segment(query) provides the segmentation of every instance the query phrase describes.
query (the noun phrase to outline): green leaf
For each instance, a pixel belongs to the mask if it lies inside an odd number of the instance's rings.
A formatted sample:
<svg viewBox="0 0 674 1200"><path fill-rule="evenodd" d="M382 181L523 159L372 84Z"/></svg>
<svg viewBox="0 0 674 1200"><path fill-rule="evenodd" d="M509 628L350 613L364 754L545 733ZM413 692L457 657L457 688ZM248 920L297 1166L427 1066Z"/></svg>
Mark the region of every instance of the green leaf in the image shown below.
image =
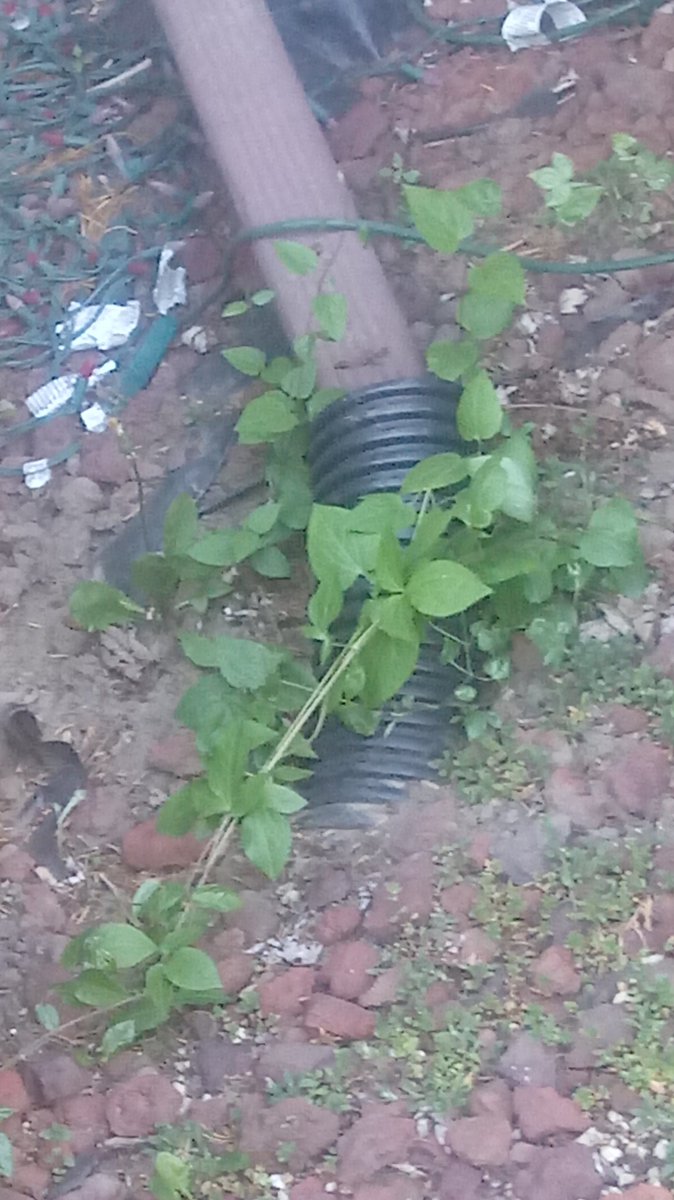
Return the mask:
<svg viewBox="0 0 674 1200"><path fill-rule="evenodd" d="M250 529L226 529L208 532L191 546L188 556L195 561L208 566L221 567L232 566L243 561L257 551L260 545L260 536Z"/></svg>
<svg viewBox="0 0 674 1200"><path fill-rule="evenodd" d="M273 290L269 289L261 289L251 295L250 299L252 304L257 307L264 307L275 299L275 294Z"/></svg>
<svg viewBox="0 0 674 1200"><path fill-rule="evenodd" d="M402 595L394 595L374 600L368 610L371 621L391 637L400 640L412 643L418 646L419 640L419 631L415 618L415 611L407 598Z"/></svg>
<svg viewBox="0 0 674 1200"><path fill-rule="evenodd" d="M497 216L500 212L502 203L501 188L496 182L489 179L481 179L462 186L457 189L457 193L468 209L479 217Z"/></svg>
<svg viewBox="0 0 674 1200"><path fill-rule="evenodd" d="M177 950L166 959L162 963L164 973L169 982L175 986L187 991L200 991L221 990L221 983L215 963L210 956L203 951L193 947L184 947Z"/></svg>
<svg viewBox="0 0 674 1200"><path fill-rule="evenodd" d="M286 817L272 809L265 809L244 817L241 823L241 841L244 852L251 862L269 878L274 879L280 875L290 855L292 838L290 826Z"/></svg>
<svg viewBox="0 0 674 1200"><path fill-rule="evenodd" d="M586 531L582 535L579 542L579 549L583 558L594 566L603 568L616 567L628 567L636 560L638 549L637 526L634 510L626 499L616 498L605 503L593 512Z"/></svg>
<svg viewBox="0 0 674 1200"><path fill-rule="evenodd" d="M161 806L157 815L156 828L158 833L164 834L175 837L181 837L192 831L197 821L198 815L198 809L195 800L195 791L199 786L204 787L203 781L197 780L188 783L166 799Z"/></svg>
<svg viewBox="0 0 674 1200"><path fill-rule="evenodd" d="M101 1043L101 1056L105 1062L119 1050L133 1044L137 1036L136 1023L132 1020L125 1020L112 1025L106 1032Z"/></svg>
<svg viewBox="0 0 674 1200"><path fill-rule="evenodd" d="M298 423L298 417L293 401L282 391L277 390L264 393L252 399L247 405L237 423L236 428L240 442L244 444L256 444L272 440L294 428Z"/></svg>
<svg viewBox="0 0 674 1200"><path fill-rule="evenodd" d="M99 949L107 954L118 969L127 969L135 966L157 953L158 947L148 936L134 926L124 923L105 923L95 927L88 939Z"/></svg>
<svg viewBox="0 0 674 1200"><path fill-rule="evenodd" d="M291 577L291 569L289 561L285 554L276 546L265 546L250 557L250 565L261 575L266 578L282 579Z"/></svg>
<svg viewBox="0 0 674 1200"><path fill-rule="evenodd" d="M493 385L486 371L480 369L466 385L460 399L457 412L457 423L461 437L469 441L490 439L498 433L501 427L503 416L503 410Z"/></svg>
<svg viewBox="0 0 674 1200"><path fill-rule="evenodd" d="M429 246L443 253L453 254L461 242L473 232L474 224L472 216L457 192L415 186L405 185L403 191L414 225Z"/></svg>
<svg viewBox="0 0 674 1200"><path fill-rule="evenodd" d="M297 792L290 788L268 781L265 787L265 798L270 807L280 814L291 815L306 807L307 801Z"/></svg>
<svg viewBox="0 0 674 1200"><path fill-rule="evenodd" d="M242 346L221 350L223 357L237 370L244 375L252 377L258 377L266 366L266 355L257 348L249 346Z"/></svg>
<svg viewBox="0 0 674 1200"><path fill-rule="evenodd" d="M254 509L247 516L245 522L246 527L255 533L261 535L268 533L271 530L278 518L280 506L278 502L274 501L269 501Z"/></svg>
<svg viewBox="0 0 674 1200"><path fill-rule="evenodd" d="M193 904L206 909L226 913L233 912L241 907L242 902L239 896L234 892L214 884L207 884L196 887L191 894L191 900Z"/></svg>
<svg viewBox="0 0 674 1200"><path fill-rule="evenodd" d="M53 1032L60 1026L61 1020L58 1012L54 1005L41 1003L35 1006L35 1014L38 1021L43 1028L49 1032Z"/></svg>
<svg viewBox="0 0 674 1200"><path fill-rule="evenodd" d="M487 295L477 292L470 291L460 299L457 311L457 322L476 339L485 340L493 337L508 327L512 319L513 307L512 302L501 297Z"/></svg>
<svg viewBox="0 0 674 1200"><path fill-rule="evenodd" d="M502 252L497 252L487 257L480 264L472 266L468 275L469 290L481 295L498 298L511 302L514 306L524 303L526 290L526 276L523 268L516 256Z"/></svg>
<svg viewBox="0 0 674 1200"><path fill-rule="evenodd" d="M13 1148L10 1139L4 1132L0 1132L0 1176L9 1179L13 1177L14 1167Z"/></svg>
<svg viewBox="0 0 674 1200"><path fill-rule="evenodd" d="M287 240L274 241L274 249L279 259L291 273L302 276L309 275L318 265L319 259L317 253L304 243Z"/></svg>
<svg viewBox="0 0 674 1200"><path fill-rule="evenodd" d="M450 522L451 518L449 513L439 508L434 508L420 515L417 521L413 539L406 551L406 557L408 566L415 564L431 554L436 549Z"/></svg>
<svg viewBox="0 0 674 1200"><path fill-rule="evenodd" d="M543 190L551 190L557 188L561 184L570 182L574 176L574 164L569 157L560 153L554 153L552 159L552 166L541 168L530 173L529 177Z"/></svg>
<svg viewBox="0 0 674 1200"><path fill-rule="evenodd" d="M76 586L70 598L70 614L78 625L89 632L104 630L114 624L125 625L135 620L137 615L144 615L144 609L132 601L119 590L101 582L85 581Z"/></svg>
<svg viewBox="0 0 674 1200"><path fill-rule="evenodd" d="M345 335L347 324L347 304L344 295L337 293L324 293L315 298L312 306L314 314L319 323L321 330L325 337L333 341L339 341Z"/></svg>
<svg viewBox="0 0 674 1200"><path fill-rule="evenodd" d="M308 603L308 614L310 622L319 632L326 634L334 621L341 611L343 602L343 592L330 581L322 581L318 585Z"/></svg>
<svg viewBox="0 0 674 1200"><path fill-rule="evenodd" d="M555 212L560 222L573 226L587 219L595 209L604 194L604 190L600 187L587 184L573 184L569 196L561 202L554 205Z"/></svg>
<svg viewBox="0 0 674 1200"><path fill-rule="evenodd" d="M156 1154L154 1165L154 1171L150 1184L150 1190L157 1200L188 1200L193 1195L192 1180L192 1168L190 1162L168 1151L161 1151Z"/></svg>
<svg viewBox="0 0 674 1200"><path fill-rule="evenodd" d="M414 507L406 503L395 493L378 493L364 497L351 511L350 528L354 531L365 533L382 534L389 530L397 532L407 531L414 522L416 514Z"/></svg>
<svg viewBox="0 0 674 1200"><path fill-rule="evenodd" d="M220 674L213 673L205 675L183 695L176 710L176 717L183 724L202 735L207 735L225 722L232 715L234 704L232 693Z"/></svg>
<svg viewBox="0 0 674 1200"><path fill-rule="evenodd" d="M225 635L212 639L190 632L180 634L180 642L187 657L199 667L218 667L226 681L234 688L256 690L264 685L280 664L282 657L281 653L257 642Z"/></svg>
<svg viewBox="0 0 674 1200"><path fill-rule="evenodd" d="M180 582L180 575L175 565L162 554L151 553L140 557L132 563L131 572L131 578L134 591L141 594L152 604L163 609L174 596Z"/></svg>
<svg viewBox="0 0 674 1200"><path fill-rule="evenodd" d="M410 602L417 610L425 615L436 617L448 617L464 611L491 593L491 589L485 585L479 577L459 563L443 560L436 560L422 563L415 569L407 586L406 593Z"/></svg>
<svg viewBox="0 0 674 1200"><path fill-rule="evenodd" d="M310 516L307 535L307 550L310 564L315 577L320 581L324 580L334 581L341 590L346 590L362 572L361 562L354 555L355 544L350 537L352 521L351 513L345 509L333 506L314 505Z"/></svg>
<svg viewBox="0 0 674 1200"><path fill-rule="evenodd" d="M163 549L166 556L180 556L188 552L189 548L198 536L199 521L197 504L188 494L182 494L171 504L165 517L163 535Z"/></svg>
<svg viewBox="0 0 674 1200"><path fill-rule="evenodd" d="M496 457L506 475L507 483L505 493L500 505L501 511L519 521L531 523L536 507L536 494L535 490L537 477L536 460L528 437L525 432L519 431L509 437L505 444L497 453Z"/></svg>
<svg viewBox="0 0 674 1200"><path fill-rule="evenodd" d="M281 387L284 393L293 399L305 401L310 398L316 386L317 370L316 363L311 360L292 367L282 379Z"/></svg>
<svg viewBox="0 0 674 1200"><path fill-rule="evenodd" d="M365 669L365 682L362 692L362 699L365 705L371 709L377 709L397 693L415 669L419 650L419 636L414 640L405 640L392 637L382 630L378 630L370 640L365 644L356 661Z"/></svg>
<svg viewBox="0 0 674 1200"><path fill-rule="evenodd" d="M428 456L413 467L406 475L401 490L405 493L412 493L445 488L459 482L465 478L468 473L468 466L465 460L457 454L448 452Z"/></svg>
<svg viewBox="0 0 674 1200"><path fill-rule="evenodd" d="M103 970L95 969L89 969L83 971L69 986L69 994L75 998L78 1002L98 1008L105 1008L118 1003L128 996L127 991L111 973Z"/></svg>
<svg viewBox="0 0 674 1200"><path fill-rule="evenodd" d="M391 530L386 530L381 537L375 567L375 577L378 588L388 592L401 592L404 587L405 580L403 552L397 537Z"/></svg>
<svg viewBox="0 0 674 1200"><path fill-rule="evenodd" d="M426 360L429 370L443 380L455 381L472 370L478 359L478 347L472 342L464 339L459 341L439 341L431 344L426 353Z"/></svg>
<svg viewBox="0 0 674 1200"><path fill-rule="evenodd" d="M288 371L292 368L293 364L292 360L286 356L277 356L270 361L262 374L261 378L275 388L281 387L284 378Z"/></svg>
<svg viewBox="0 0 674 1200"><path fill-rule="evenodd" d="M243 300L229 302L229 303L224 306L221 314L223 319L225 319L240 316L244 314L248 311L248 304Z"/></svg>
<svg viewBox="0 0 674 1200"><path fill-rule="evenodd" d="M306 407L309 416L312 420L321 412L336 400L344 396L344 389L336 388L322 388L315 391L313 395L308 399Z"/></svg>

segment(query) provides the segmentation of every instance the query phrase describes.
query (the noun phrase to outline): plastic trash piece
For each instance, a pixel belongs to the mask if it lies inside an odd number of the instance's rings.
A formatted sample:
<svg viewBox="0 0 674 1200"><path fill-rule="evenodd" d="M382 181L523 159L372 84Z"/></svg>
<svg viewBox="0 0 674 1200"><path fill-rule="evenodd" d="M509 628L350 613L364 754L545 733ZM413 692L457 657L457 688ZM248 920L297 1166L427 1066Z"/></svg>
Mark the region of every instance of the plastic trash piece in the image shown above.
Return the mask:
<svg viewBox="0 0 674 1200"><path fill-rule="evenodd" d="M518 5L511 10L505 18L501 27L501 35L512 52L527 48L548 45L550 40L545 30L546 23L556 30L567 29L586 22L587 18L581 9L569 0L543 0L543 3Z"/></svg>
<svg viewBox="0 0 674 1200"><path fill-rule="evenodd" d="M69 319L56 325L56 333L70 351L97 349L105 351L124 345L136 328L140 319L141 307L139 301L133 300L123 305L114 304L71 306Z"/></svg>
<svg viewBox="0 0 674 1200"><path fill-rule="evenodd" d="M37 389L26 398L25 403L32 415L37 418L43 418L55 412L73 398L80 376L73 374L52 379Z"/></svg>
<svg viewBox="0 0 674 1200"><path fill-rule="evenodd" d="M38 490L45 486L51 478L51 470L48 459L33 460L24 462L22 469L25 483L30 490Z"/></svg>
<svg viewBox="0 0 674 1200"><path fill-rule="evenodd" d="M184 305L187 299L186 288L187 273L184 267L175 267L171 265L175 251L172 246L165 246L161 252L157 272L156 282L152 294L154 302L160 314L165 315L175 306Z"/></svg>

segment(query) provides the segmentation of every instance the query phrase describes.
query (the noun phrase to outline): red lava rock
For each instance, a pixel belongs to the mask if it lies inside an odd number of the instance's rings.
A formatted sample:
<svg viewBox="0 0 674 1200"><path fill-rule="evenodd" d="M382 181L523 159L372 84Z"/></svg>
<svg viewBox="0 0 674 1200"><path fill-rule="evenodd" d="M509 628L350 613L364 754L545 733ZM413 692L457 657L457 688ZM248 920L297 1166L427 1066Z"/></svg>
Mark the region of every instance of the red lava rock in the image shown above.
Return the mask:
<svg viewBox="0 0 674 1200"><path fill-rule="evenodd" d="M378 885L364 919L364 928L371 935L379 940L388 940L394 937L402 925L410 924L423 924L428 918L433 908L433 865L428 854L412 855L400 865L402 869L393 878Z"/></svg>
<svg viewBox="0 0 674 1200"><path fill-rule="evenodd" d="M57 507L65 513L76 517L82 513L90 513L98 511L106 506L106 499L101 489L95 481L84 476L64 476L61 481L56 501Z"/></svg>
<svg viewBox="0 0 674 1200"><path fill-rule="evenodd" d="M192 1100L188 1110L188 1119L206 1130L223 1133L231 1123L232 1100L223 1094L205 1099Z"/></svg>
<svg viewBox="0 0 674 1200"><path fill-rule="evenodd" d="M77 1095L92 1084L92 1074L78 1065L67 1054L45 1052L26 1063L26 1080L29 1091L37 1095L42 1103L49 1105L58 1100L65 1100Z"/></svg>
<svg viewBox="0 0 674 1200"><path fill-rule="evenodd" d="M611 793L624 811L632 815L653 819L659 815L661 799L668 789L671 771L669 754L666 749L646 740L633 743L626 751L619 755L617 759L604 773L604 779Z"/></svg>
<svg viewBox="0 0 674 1200"><path fill-rule="evenodd" d="M598 1200L604 1183L594 1167L592 1150L574 1141L552 1148L540 1148L528 1167L518 1175L514 1190L521 1200L575 1200Z"/></svg>
<svg viewBox="0 0 674 1200"><path fill-rule="evenodd" d="M478 894L476 886L467 881L462 881L442 890L440 897L440 904L444 912L453 917L461 928L467 928L469 915Z"/></svg>
<svg viewBox="0 0 674 1200"><path fill-rule="evenodd" d="M316 973L312 967L292 967L271 979L261 983L258 989L261 1016L280 1015L297 1015L302 1012L306 1001L313 991Z"/></svg>
<svg viewBox="0 0 674 1200"><path fill-rule="evenodd" d="M379 1178L363 1185L354 1190L354 1200L421 1200L424 1193L424 1182L418 1178L411 1178L399 1172L383 1172Z"/></svg>
<svg viewBox="0 0 674 1200"><path fill-rule="evenodd" d="M514 1110L517 1121L524 1138L532 1142L539 1142L555 1134L565 1132L577 1134L583 1133L590 1125L589 1119L576 1102L569 1098L561 1096L554 1088L525 1086L515 1089L513 1097Z"/></svg>
<svg viewBox="0 0 674 1200"><path fill-rule="evenodd" d="M257 1067L258 1076L264 1079L271 1079L276 1082L281 1082L287 1077L306 1074L332 1065L334 1058L334 1050L329 1046L310 1043L286 1042L274 1042L262 1052Z"/></svg>
<svg viewBox="0 0 674 1200"><path fill-rule="evenodd" d="M473 1166L480 1167L494 1167L504 1165L509 1157L512 1133L509 1122L502 1117L484 1116L459 1118L449 1126L446 1140L454 1154L459 1158Z"/></svg>
<svg viewBox="0 0 674 1200"><path fill-rule="evenodd" d="M645 731L648 727L650 720L648 713L639 708L620 704L612 704L607 711L607 715L615 732L620 735L627 735Z"/></svg>
<svg viewBox="0 0 674 1200"><path fill-rule="evenodd" d="M383 1168L405 1160L416 1135L415 1123L411 1118L397 1115L389 1115L380 1108L377 1112L360 1117L339 1139L337 1147L338 1175L340 1182L349 1187L366 1181Z"/></svg>
<svg viewBox="0 0 674 1200"><path fill-rule="evenodd" d="M492 839L489 833L485 832L477 833L471 840L466 850L466 857L477 870L483 870L492 856Z"/></svg>
<svg viewBox="0 0 674 1200"><path fill-rule="evenodd" d="M122 840L122 858L126 865L135 870L153 872L157 872L169 867L186 867L196 862L203 848L203 843L191 834L175 837L159 833L156 828L156 818L150 818L128 829Z"/></svg>
<svg viewBox="0 0 674 1200"><path fill-rule="evenodd" d="M281 1166L293 1173L300 1172L329 1149L337 1138L340 1122L338 1114L313 1104L303 1098L287 1098L267 1108L258 1096L244 1096L241 1102L241 1119L239 1147L253 1162L269 1170Z"/></svg>
<svg viewBox="0 0 674 1200"><path fill-rule="evenodd" d="M23 901L27 920L26 924L32 928L38 927L41 932L48 931L62 934L66 926L66 917L62 907L52 889L46 884L39 882L25 885L23 889Z"/></svg>
<svg viewBox="0 0 674 1200"><path fill-rule="evenodd" d="M510 1089L504 1080L493 1080L487 1083L476 1086L471 1093L469 1103L470 1112L472 1116L489 1116L504 1119L510 1122L512 1118L513 1108L513 1103Z"/></svg>
<svg viewBox="0 0 674 1200"><path fill-rule="evenodd" d="M673 1194L670 1190L658 1185L654 1185L646 1183L640 1183L626 1189L621 1194L623 1200L674 1200ZM615 1200L616 1193L603 1192L600 1200Z"/></svg>
<svg viewBox="0 0 674 1200"><path fill-rule="evenodd" d="M205 235L196 235L186 239L177 254L178 261L186 268L189 279L192 284L202 283L220 274L223 266L223 257L221 248L216 241Z"/></svg>
<svg viewBox="0 0 674 1200"><path fill-rule="evenodd" d="M180 778L190 778L200 774L202 770L202 764L195 743L195 737L192 731L187 729L180 729L155 742L149 749L147 760L147 766Z"/></svg>
<svg viewBox="0 0 674 1200"><path fill-rule="evenodd" d="M359 997L359 1003L366 1008L379 1008L394 1003L398 996L400 989L405 977L405 963L396 963L376 976L371 984Z"/></svg>
<svg viewBox="0 0 674 1200"><path fill-rule="evenodd" d="M238 995L243 988L248 984L255 970L255 963L251 957L241 951L236 952L217 962L217 969L224 992L231 996Z"/></svg>
<svg viewBox="0 0 674 1200"><path fill-rule="evenodd" d="M608 796L598 781L591 781L583 774L567 766L560 766L553 771L545 784L545 799L552 809L567 816L576 827L583 829L595 829L601 825L610 806Z"/></svg>
<svg viewBox="0 0 674 1200"><path fill-rule="evenodd" d="M338 868L323 868L311 882L307 890L307 904L314 909L323 908L330 904L340 903L348 895L349 887L349 879L346 871Z"/></svg>
<svg viewBox="0 0 674 1200"><path fill-rule="evenodd" d="M437 1193L444 1200L474 1200L482 1184L482 1172L458 1159L450 1158L449 1162L442 1174L440 1186Z"/></svg>
<svg viewBox="0 0 674 1200"><path fill-rule="evenodd" d="M18 1072L12 1069L0 1069L0 1108L12 1109L13 1113L23 1115L31 1106L30 1097Z"/></svg>
<svg viewBox="0 0 674 1200"><path fill-rule="evenodd" d="M107 1093L105 1106L106 1116L113 1135L127 1137L144 1137L152 1133L157 1126L174 1123L179 1116L182 1104L181 1096L169 1081L158 1073L146 1072L117 1084Z"/></svg>
<svg viewBox="0 0 674 1200"><path fill-rule="evenodd" d="M9 1187L4 1187L0 1186L0 1200L27 1200L27 1193L21 1192L17 1189Z"/></svg>
<svg viewBox="0 0 674 1200"><path fill-rule="evenodd" d="M330 946L354 933L361 924L362 914L357 906L349 904L343 904L329 908L319 916L316 922L314 931L316 939L324 945Z"/></svg>
<svg viewBox="0 0 674 1200"><path fill-rule="evenodd" d="M489 935L479 928L470 928L462 935L459 950L458 960L462 965L470 966L492 962L498 953L498 946Z"/></svg>
<svg viewBox="0 0 674 1200"><path fill-rule="evenodd" d="M81 465L82 473L99 484L121 485L132 477L132 468L129 460L120 449L118 436L111 430L86 439L83 443L81 453Z"/></svg>
<svg viewBox="0 0 674 1200"><path fill-rule="evenodd" d="M31 1196L36 1200L42 1200L45 1194L51 1178L51 1172L35 1162L15 1163L12 1181L19 1192Z"/></svg>
<svg viewBox="0 0 674 1200"><path fill-rule="evenodd" d="M305 1014L304 1023L307 1028L325 1034L341 1038L348 1041L366 1039L373 1035L376 1025L376 1018L375 1014L350 1001L325 994L315 994L310 998Z"/></svg>
<svg viewBox="0 0 674 1200"><path fill-rule="evenodd" d="M290 1200L325 1200L326 1195L325 1188L326 1179L318 1176L308 1176L293 1185L290 1190Z"/></svg>
<svg viewBox="0 0 674 1200"><path fill-rule="evenodd" d="M279 915L275 904L266 896L255 891L243 889L239 893L240 907L225 917L228 928L240 930L244 939L244 945L248 947L267 940L277 931L279 924Z"/></svg>
<svg viewBox="0 0 674 1200"><path fill-rule="evenodd" d="M67 1099L59 1104L57 1111L59 1121L69 1130L69 1141L74 1153L78 1154L91 1149L106 1138L110 1132L105 1113L105 1097L100 1094L81 1094Z"/></svg>
<svg viewBox="0 0 674 1200"><path fill-rule="evenodd" d="M356 1000L368 987L373 981L370 973L377 964L380 952L370 943L362 941L340 942L330 950L324 968L324 974L332 994L347 1000Z"/></svg>
<svg viewBox="0 0 674 1200"><path fill-rule="evenodd" d="M14 882L18 883L23 882L31 876L35 865L34 861L31 856L12 843L7 843L0 851L0 881Z"/></svg>
<svg viewBox="0 0 674 1200"><path fill-rule="evenodd" d="M392 815L386 826L386 847L394 858L404 858L415 852L434 853L441 847L454 842L458 832L456 795L451 787L422 782L410 786L408 803L401 805L400 810Z"/></svg>
<svg viewBox="0 0 674 1200"><path fill-rule="evenodd" d="M531 970L534 983L537 989L545 995L550 996L554 995L569 996L577 994L581 986L581 979L574 965L573 955L569 949L563 946L553 945L545 950L532 964Z"/></svg>
<svg viewBox="0 0 674 1200"><path fill-rule="evenodd" d="M113 1176L96 1173L86 1180L82 1186L68 1193L69 1200L123 1200L128 1194L125 1182Z"/></svg>

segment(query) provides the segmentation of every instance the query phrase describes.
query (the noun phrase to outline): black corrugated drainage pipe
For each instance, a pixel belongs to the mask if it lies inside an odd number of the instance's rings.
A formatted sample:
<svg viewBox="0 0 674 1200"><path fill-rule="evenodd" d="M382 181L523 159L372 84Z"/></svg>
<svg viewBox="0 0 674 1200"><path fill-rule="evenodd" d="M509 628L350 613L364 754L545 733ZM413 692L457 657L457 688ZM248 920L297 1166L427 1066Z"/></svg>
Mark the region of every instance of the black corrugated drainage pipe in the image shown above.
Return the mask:
<svg viewBox="0 0 674 1200"><path fill-rule="evenodd" d="M403 797L410 781L434 776L432 764L449 744L449 709L457 679L455 669L440 662L441 637L430 635L422 645L416 670L397 697L387 704L376 732L368 737L351 731L331 717L314 744L319 757L305 789L310 802L303 824L328 826L377 824L383 807ZM460 442L456 427L456 410L461 388L431 378L407 380L373 386L350 394L334 402L312 422L309 456L315 502L350 507L369 494L398 491L408 471L428 455L459 450ZM357 590L347 601L336 631L348 637L354 629L361 599Z"/></svg>

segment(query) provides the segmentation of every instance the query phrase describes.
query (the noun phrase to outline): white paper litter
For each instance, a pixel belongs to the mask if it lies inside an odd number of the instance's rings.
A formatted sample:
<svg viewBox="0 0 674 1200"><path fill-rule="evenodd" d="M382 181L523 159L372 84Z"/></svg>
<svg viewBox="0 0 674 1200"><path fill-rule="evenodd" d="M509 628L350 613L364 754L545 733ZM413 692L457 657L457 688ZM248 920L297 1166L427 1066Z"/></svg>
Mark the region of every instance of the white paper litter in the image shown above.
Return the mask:
<svg viewBox="0 0 674 1200"><path fill-rule="evenodd" d="M101 405L96 402L87 408L82 410L80 414L80 419L87 432L94 433L100 433L104 432L108 425L108 417Z"/></svg>
<svg viewBox="0 0 674 1200"><path fill-rule="evenodd" d="M123 305L115 304L70 306L71 320L56 325L56 334L61 336L64 332L71 337L68 348L72 351L96 349L106 351L124 345L136 328L140 319L141 309L140 302L134 299Z"/></svg>
<svg viewBox="0 0 674 1200"><path fill-rule="evenodd" d="M501 35L511 51L545 45L549 45L549 38L541 29L541 24L544 13L548 16L557 30L566 29L586 21L586 16L580 8L569 0L543 0L543 3L519 5L509 12L501 27Z"/></svg>
<svg viewBox="0 0 674 1200"><path fill-rule="evenodd" d="M34 490L40 489L48 483L51 477L51 469L46 459L26 461L23 465L24 482L29 489Z"/></svg>
<svg viewBox="0 0 674 1200"><path fill-rule="evenodd" d="M166 245L161 252L157 272L156 282L152 293L154 302L160 314L165 316L174 306L186 304L186 271L184 267L174 267L170 265L174 256L174 249Z"/></svg>
<svg viewBox="0 0 674 1200"><path fill-rule="evenodd" d="M578 287L571 287L563 290L560 295L559 300L559 310L562 315L567 315L574 314L585 305L588 299L588 294L586 290Z"/></svg>
<svg viewBox="0 0 674 1200"><path fill-rule="evenodd" d="M80 377L72 374L50 380L28 396L25 402L33 417L42 418L56 411L71 398Z"/></svg>

